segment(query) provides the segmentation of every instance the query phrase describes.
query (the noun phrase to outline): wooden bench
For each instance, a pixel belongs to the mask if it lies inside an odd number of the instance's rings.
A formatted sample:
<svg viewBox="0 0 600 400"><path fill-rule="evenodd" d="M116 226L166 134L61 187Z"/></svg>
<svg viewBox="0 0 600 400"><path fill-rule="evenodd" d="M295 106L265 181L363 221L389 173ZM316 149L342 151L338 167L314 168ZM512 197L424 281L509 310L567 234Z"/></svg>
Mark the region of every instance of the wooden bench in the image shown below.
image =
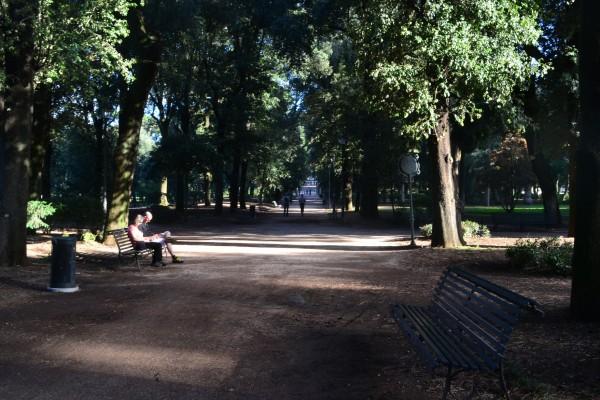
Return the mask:
<svg viewBox="0 0 600 400"><path fill-rule="evenodd" d="M460 372L471 371L498 373L501 387L507 399L510 399L504 375L503 361L507 343L523 309L543 313L536 302L456 267L450 267L443 274L434 291L432 303L425 307L399 304L392 306L392 314L401 329L407 336L429 368L434 372L440 368L447 370L442 399L446 399L450 391L451 382ZM474 377L472 390L469 399L475 392L477 383Z"/></svg>
<svg viewBox="0 0 600 400"><path fill-rule="evenodd" d="M128 235L127 228L123 228L114 230L107 232L113 236L117 244L119 261L121 262L125 258L133 258L137 265L139 271L141 271L141 268L139 260L141 257L152 254L153 250L149 248L139 250L134 247Z"/></svg>

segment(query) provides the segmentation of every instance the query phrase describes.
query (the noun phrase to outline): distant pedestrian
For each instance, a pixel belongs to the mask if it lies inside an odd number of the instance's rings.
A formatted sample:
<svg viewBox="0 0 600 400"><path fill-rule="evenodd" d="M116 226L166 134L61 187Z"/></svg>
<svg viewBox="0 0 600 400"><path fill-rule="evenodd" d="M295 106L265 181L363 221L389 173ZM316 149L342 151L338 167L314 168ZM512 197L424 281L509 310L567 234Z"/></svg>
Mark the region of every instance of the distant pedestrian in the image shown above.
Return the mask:
<svg viewBox="0 0 600 400"><path fill-rule="evenodd" d="M299 198L299 203L301 214L302 217L304 215L304 211L306 199L305 200L304 194L301 194Z"/></svg>
<svg viewBox="0 0 600 400"><path fill-rule="evenodd" d="M289 214L290 199L289 195L285 194L283 198L283 204L284 216L288 216Z"/></svg>

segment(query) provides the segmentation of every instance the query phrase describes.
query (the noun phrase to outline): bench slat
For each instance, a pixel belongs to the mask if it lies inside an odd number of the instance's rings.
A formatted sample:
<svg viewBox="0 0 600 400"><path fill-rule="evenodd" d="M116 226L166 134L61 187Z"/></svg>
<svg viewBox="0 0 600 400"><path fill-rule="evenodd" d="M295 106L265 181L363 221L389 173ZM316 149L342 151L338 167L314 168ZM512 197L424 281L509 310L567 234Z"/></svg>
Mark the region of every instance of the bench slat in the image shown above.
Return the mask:
<svg viewBox="0 0 600 400"><path fill-rule="evenodd" d="M497 343L486 335L482 337L481 332L474 325L466 323L464 319L450 313L445 309L434 306L434 312L439 322L443 325L449 326L453 328L453 332L456 332L455 337L457 341L461 342L464 347L468 349L470 353L469 357L481 360L489 370L493 370L497 368L501 354L505 351L503 348L498 349L494 347L493 343Z"/></svg>
<svg viewBox="0 0 600 400"><path fill-rule="evenodd" d="M439 303L442 299L453 302L461 310L468 310L471 315L475 315L474 320L485 321L484 327L491 325L493 328L491 332L499 331L502 336L508 336L511 331L511 324L517 321L507 321L503 318L499 317L488 308L486 306L485 302L482 302L477 296L473 296L468 300L454 293L442 290L434 295L433 303Z"/></svg>
<svg viewBox="0 0 600 400"><path fill-rule="evenodd" d="M470 281L471 281L504 299L508 300L522 308L528 309L537 312L541 312L539 304L533 300L491 282L459 268L450 266L449 271L457 276L460 276Z"/></svg>
<svg viewBox="0 0 600 400"><path fill-rule="evenodd" d="M516 306L509 303L502 305L496 301L489 298L490 294L477 287L473 286L468 294L449 291L444 287L455 287L456 283L446 279L443 286L434 292L434 302L440 293L455 295L459 298L464 307L468 308L478 315L482 318L487 320L491 323L500 328L508 335L512 330L511 326L515 324L518 320L519 310Z"/></svg>
<svg viewBox="0 0 600 400"><path fill-rule="evenodd" d="M410 306L406 306L402 308L406 314L415 325L420 335L428 345L432 346L442 358L446 358L448 362L442 364L449 365L455 365L470 369L480 369L480 365L473 359L468 357L464 354L466 349L458 342L454 340L452 334L442 328L444 327L436 321L430 314L425 311L429 309Z"/></svg>
<svg viewBox="0 0 600 400"><path fill-rule="evenodd" d="M462 324L466 325L470 330L488 345L491 346L494 351L502 353L505 351L504 338L504 334L486 320L482 319L467 308L459 309L455 304L449 303L442 299L437 301L439 302L433 305L448 312ZM461 310L465 314L464 318L461 314Z"/></svg>
<svg viewBox="0 0 600 400"><path fill-rule="evenodd" d="M440 286L448 286L455 289L459 293L463 293L467 295L470 295L475 292L486 298L481 301L487 301L492 309L496 310L502 318L508 320L506 321L513 324L517 320L516 315L518 314L519 306L505 300L492 293L488 292L485 288L477 285L476 284L458 276L452 276L448 275L441 281Z"/></svg>

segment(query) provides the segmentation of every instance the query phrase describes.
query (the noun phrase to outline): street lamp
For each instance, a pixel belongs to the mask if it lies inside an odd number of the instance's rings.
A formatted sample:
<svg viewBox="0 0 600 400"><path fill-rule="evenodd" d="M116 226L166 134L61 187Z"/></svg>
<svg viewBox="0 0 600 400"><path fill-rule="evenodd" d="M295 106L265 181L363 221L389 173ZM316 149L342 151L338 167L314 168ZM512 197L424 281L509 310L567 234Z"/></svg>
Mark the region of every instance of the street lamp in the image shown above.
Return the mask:
<svg viewBox="0 0 600 400"><path fill-rule="evenodd" d="M341 218L343 219L345 215L345 211L347 207L347 204L345 196L346 182L347 181L346 176L346 147L347 141L346 137L343 136L338 139L338 143L341 145L342 151L342 156L341 187L341 201L342 199L341 208Z"/></svg>
<svg viewBox="0 0 600 400"><path fill-rule="evenodd" d="M329 185L329 204L332 208L332 217L335 217L336 212L335 197L332 191L334 176L335 153L334 153L330 160L331 164L330 163Z"/></svg>
<svg viewBox="0 0 600 400"><path fill-rule="evenodd" d="M413 177L420 174L420 166L418 162L417 157L410 155L406 155L401 158L400 163L400 170L404 175L408 176L409 182L409 191L410 213L411 239L410 247L416 247L415 239L414 218L414 210L412 189Z"/></svg>

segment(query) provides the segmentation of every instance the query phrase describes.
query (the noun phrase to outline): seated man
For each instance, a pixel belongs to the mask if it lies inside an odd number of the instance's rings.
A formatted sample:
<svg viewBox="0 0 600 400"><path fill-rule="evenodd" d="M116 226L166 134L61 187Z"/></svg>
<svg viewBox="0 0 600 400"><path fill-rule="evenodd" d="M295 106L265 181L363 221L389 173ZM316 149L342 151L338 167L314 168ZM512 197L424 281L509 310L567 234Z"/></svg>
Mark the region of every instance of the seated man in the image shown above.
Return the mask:
<svg viewBox="0 0 600 400"><path fill-rule="evenodd" d="M174 253L172 243L175 241L171 237L170 231L166 231L157 235L163 239L168 251L172 258L172 263L183 263L183 261L177 257ZM145 237L149 237L153 236L149 226L149 222L153 219L153 217L150 211L146 211L142 224L140 225L140 229L143 233Z"/></svg>
<svg viewBox="0 0 600 400"><path fill-rule="evenodd" d="M151 266L158 267L167 265L162 260L162 248L164 240L158 235L156 235L145 237L140 228L144 218L138 214L135 218L133 223L128 228L128 235L132 243L138 251L148 248L153 249L152 262Z"/></svg>

